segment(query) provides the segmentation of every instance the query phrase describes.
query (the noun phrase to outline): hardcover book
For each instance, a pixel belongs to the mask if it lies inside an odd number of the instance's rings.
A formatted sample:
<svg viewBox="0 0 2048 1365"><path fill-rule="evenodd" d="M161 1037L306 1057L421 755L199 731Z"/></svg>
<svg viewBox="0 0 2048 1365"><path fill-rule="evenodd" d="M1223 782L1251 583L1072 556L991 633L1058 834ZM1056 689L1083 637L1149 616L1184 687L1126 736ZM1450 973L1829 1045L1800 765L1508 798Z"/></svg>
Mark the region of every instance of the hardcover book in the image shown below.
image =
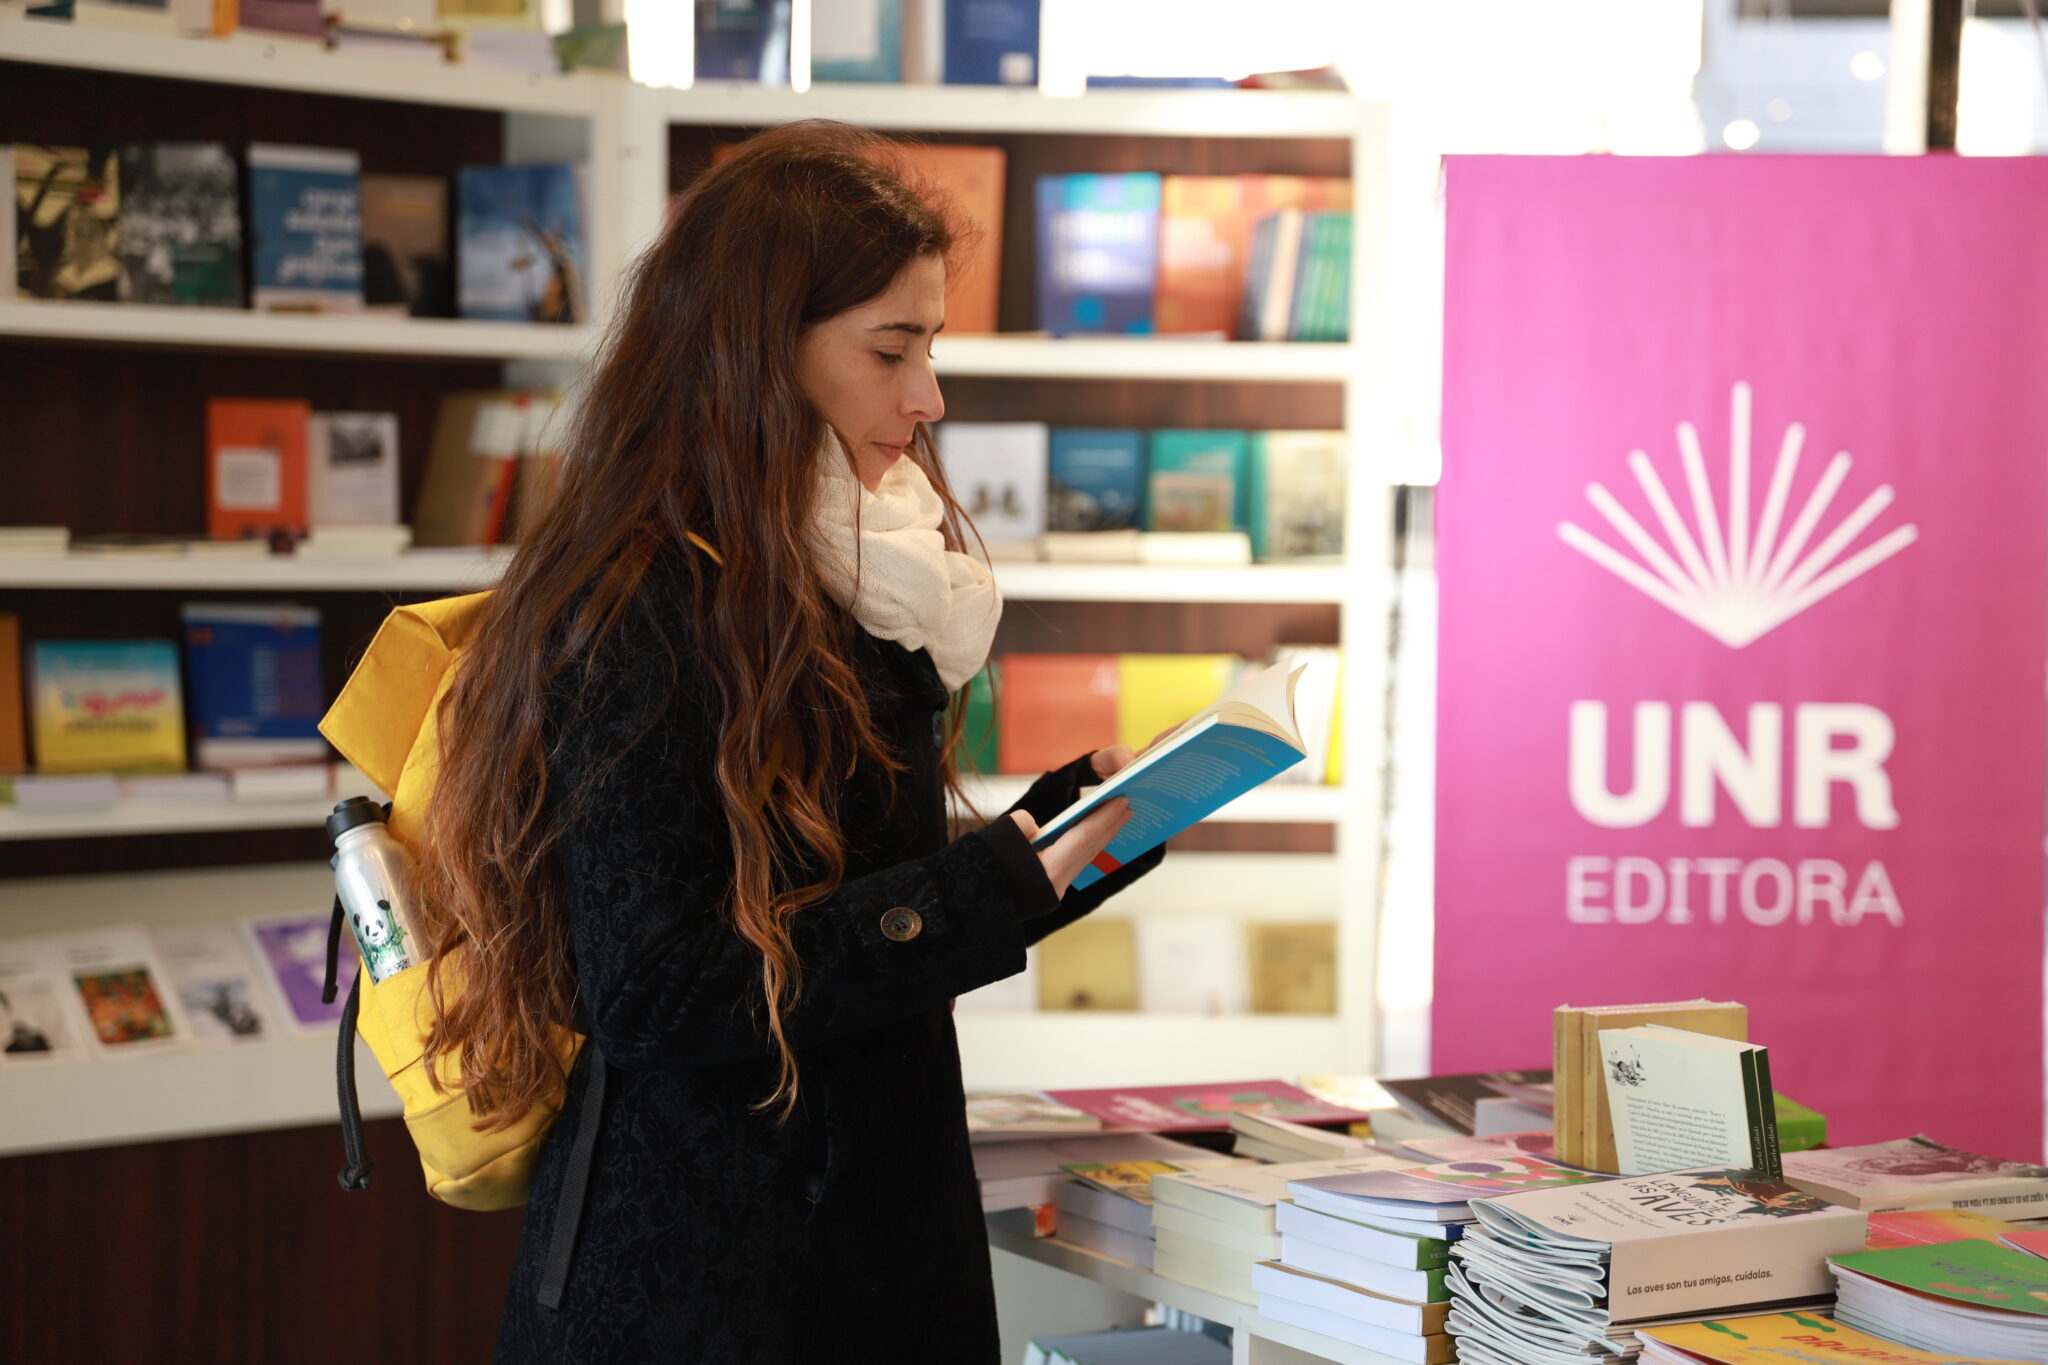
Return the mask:
<svg viewBox="0 0 2048 1365"><path fill-rule="evenodd" d="M325 709L320 640L320 612L315 608L280 604L188 603L181 606L196 767L212 770L322 760L328 749L316 726Z"/></svg>
<svg viewBox="0 0 2048 1365"><path fill-rule="evenodd" d="M1049 430L1042 422L988 423L949 421L938 425L935 435L946 481L980 537L989 544L1033 542L1046 528L1047 455Z"/></svg>
<svg viewBox="0 0 2048 1365"><path fill-rule="evenodd" d="M127 143L120 148L121 217L118 252L122 265L122 301L147 304L241 307L247 302L243 281L239 169L230 148L221 143Z"/></svg>
<svg viewBox="0 0 2048 1365"><path fill-rule="evenodd" d="M309 522L307 448L311 408L301 400L243 399L211 399L207 405L208 451L208 535L215 540L295 540L305 537Z"/></svg>
<svg viewBox="0 0 2048 1365"><path fill-rule="evenodd" d="M185 739L176 647L169 641L42 640L30 644L35 771L46 774L179 771L185 767Z"/></svg>
<svg viewBox="0 0 2048 1365"><path fill-rule="evenodd" d="M1600 1034L1621 1175L1635 1175L1716 1165L1749 1168L1776 1180L1782 1175L1767 1051L1760 1045L1653 1025L1604 1031Z"/></svg>
<svg viewBox="0 0 2048 1365"><path fill-rule="evenodd" d="M1870 1145L1795 1153L1784 1158L1785 1179L1796 1187L1833 1202L1872 1213L1943 1208L1965 1209L2010 1219L2048 1216L2048 1167L1979 1155L1943 1145L1923 1135Z"/></svg>
<svg viewBox="0 0 2048 1365"><path fill-rule="evenodd" d="M257 309L298 312L357 312L363 306L363 273L358 153L351 150L253 143L247 148L252 302Z"/></svg>
<svg viewBox="0 0 2048 1365"><path fill-rule="evenodd" d="M1099 532L1137 528L1140 524L1145 473L1145 433L1134 429L1053 428L1050 440L1048 529L1057 532Z"/></svg>
<svg viewBox="0 0 2048 1365"><path fill-rule="evenodd" d="M1035 87L1039 81L1040 0L944 0L944 79L947 84L973 84Z"/></svg>
<svg viewBox="0 0 2048 1365"><path fill-rule="evenodd" d="M1245 506L1240 496L1245 484L1250 442L1247 432L1224 430L1157 430L1150 433L1146 509L1147 529L1162 532L1223 532L1245 529Z"/></svg>
<svg viewBox="0 0 2048 1365"><path fill-rule="evenodd" d="M365 174L360 179L363 256L364 301L367 311L422 317L454 316L454 291L449 242L448 182L440 176Z"/></svg>
<svg viewBox="0 0 2048 1365"><path fill-rule="evenodd" d="M119 221L120 213L119 159L113 146L78 147L23 143L13 145L16 284L21 296L45 299L81 299L114 302L120 297Z"/></svg>
<svg viewBox="0 0 2048 1365"><path fill-rule="evenodd" d="M1040 175L1037 184L1037 270L1038 328L1057 336L1083 334L1147 334L1154 330L1153 308L1157 277L1160 176L1149 173L1099 174Z"/></svg>
<svg viewBox="0 0 2048 1365"><path fill-rule="evenodd" d="M1160 334L1206 334L1228 339L1233 334L1244 286L1244 251L1249 232L1244 213L1246 176L1168 175L1162 181L1156 320Z"/></svg>
<svg viewBox="0 0 2048 1365"><path fill-rule="evenodd" d="M1108 845L1070 884L1083 889L1201 820L1302 759L1303 747L1293 709L1295 675L1276 665L1239 685L1043 826L1034 846L1042 849L1104 801L1121 798L1129 802L1130 816Z"/></svg>
<svg viewBox="0 0 2048 1365"><path fill-rule="evenodd" d="M583 167L572 163L514 166L467 166L460 168L458 184L457 302L459 315L465 319L578 324L587 321Z"/></svg>

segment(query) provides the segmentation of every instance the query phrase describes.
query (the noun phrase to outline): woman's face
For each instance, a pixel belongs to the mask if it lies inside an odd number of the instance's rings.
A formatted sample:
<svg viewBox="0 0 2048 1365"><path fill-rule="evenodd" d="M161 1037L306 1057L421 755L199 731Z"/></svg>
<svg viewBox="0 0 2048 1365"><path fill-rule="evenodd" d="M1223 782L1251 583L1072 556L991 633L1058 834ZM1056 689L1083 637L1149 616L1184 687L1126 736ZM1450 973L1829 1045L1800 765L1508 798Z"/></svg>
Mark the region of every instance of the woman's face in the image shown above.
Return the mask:
<svg viewBox="0 0 2048 1365"><path fill-rule="evenodd" d="M808 400L854 456L860 480L871 492L913 439L915 424L937 422L945 411L931 360L931 343L944 324L945 267L941 258L927 255L906 266L882 295L813 326L799 344L798 380Z"/></svg>

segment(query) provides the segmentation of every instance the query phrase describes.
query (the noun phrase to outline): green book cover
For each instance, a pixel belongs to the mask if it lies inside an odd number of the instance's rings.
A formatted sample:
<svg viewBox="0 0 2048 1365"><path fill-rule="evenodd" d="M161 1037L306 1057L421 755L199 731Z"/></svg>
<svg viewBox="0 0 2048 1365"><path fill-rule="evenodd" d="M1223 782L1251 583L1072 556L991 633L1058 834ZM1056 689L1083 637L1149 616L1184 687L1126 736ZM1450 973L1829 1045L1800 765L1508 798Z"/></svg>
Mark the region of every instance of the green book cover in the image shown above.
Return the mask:
<svg viewBox="0 0 2048 1365"><path fill-rule="evenodd" d="M1168 429L1150 433L1145 529L1156 531L1224 531L1246 529L1244 491L1250 439L1245 431Z"/></svg>
<svg viewBox="0 0 2048 1365"><path fill-rule="evenodd" d="M1352 216L1349 212L1331 211L1317 215L1323 226L1318 248L1326 263L1321 279L1320 302L1313 331L1305 334L1303 339L1336 342L1347 341L1349 336L1350 264L1352 245Z"/></svg>
<svg viewBox="0 0 2048 1365"><path fill-rule="evenodd" d="M1780 1153L1807 1151L1823 1146L1827 1139L1827 1120L1825 1116L1780 1094L1773 1094Z"/></svg>
<svg viewBox="0 0 2048 1365"><path fill-rule="evenodd" d="M1855 1253L1829 1258L1833 1265L1891 1284L1948 1300L2048 1318L2048 1260L1994 1242L1968 1239L1949 1242Z"/></svg>
<svg viewBox="0 0 2048 1365"><path fill-rule="evenodd" d="M971 681L965 706L965 718L957 757L959 770L991 775L998 771L998 726L995 696L995 689L999 680L999 666L992 658Z"/></svg>

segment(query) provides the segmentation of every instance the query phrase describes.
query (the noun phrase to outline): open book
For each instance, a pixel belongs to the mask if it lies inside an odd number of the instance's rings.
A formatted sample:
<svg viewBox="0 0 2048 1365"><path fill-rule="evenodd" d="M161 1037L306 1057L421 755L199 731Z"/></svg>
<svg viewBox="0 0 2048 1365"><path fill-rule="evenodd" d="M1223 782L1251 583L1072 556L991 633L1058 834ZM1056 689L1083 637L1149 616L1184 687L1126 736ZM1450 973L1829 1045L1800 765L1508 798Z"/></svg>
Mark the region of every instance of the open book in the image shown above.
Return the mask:
<svg viewBox="0 0 2048 1365"><path fill-rule="evenodd" d="M1084 793L1081 799L1046 824L1033 843L1041 849L1103 802L1120 796L1129 800L1132 816L1105 850L1072 881L1072 889L1085 888L1302 760L1306 752L1294 711L1294 689L1304 665L1280 663L1250 677L1156 743L1119 772Z"/></svg>

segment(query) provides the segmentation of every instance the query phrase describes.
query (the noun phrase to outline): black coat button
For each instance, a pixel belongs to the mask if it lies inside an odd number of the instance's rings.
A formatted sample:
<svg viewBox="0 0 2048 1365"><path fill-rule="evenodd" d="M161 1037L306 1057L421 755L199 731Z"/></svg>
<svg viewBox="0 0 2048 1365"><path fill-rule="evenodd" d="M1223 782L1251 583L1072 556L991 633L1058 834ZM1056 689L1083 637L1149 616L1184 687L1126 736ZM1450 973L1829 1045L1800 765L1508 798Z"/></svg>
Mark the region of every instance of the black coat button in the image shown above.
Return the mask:
<svg viewBox="0 0 2048 1365"><path fill-rule="evenodd" d="M880 926L883 935L892 941L904 942L914 938L922 931L922 916L912 908L898 906L889 910L881 917Z"/></svg>

